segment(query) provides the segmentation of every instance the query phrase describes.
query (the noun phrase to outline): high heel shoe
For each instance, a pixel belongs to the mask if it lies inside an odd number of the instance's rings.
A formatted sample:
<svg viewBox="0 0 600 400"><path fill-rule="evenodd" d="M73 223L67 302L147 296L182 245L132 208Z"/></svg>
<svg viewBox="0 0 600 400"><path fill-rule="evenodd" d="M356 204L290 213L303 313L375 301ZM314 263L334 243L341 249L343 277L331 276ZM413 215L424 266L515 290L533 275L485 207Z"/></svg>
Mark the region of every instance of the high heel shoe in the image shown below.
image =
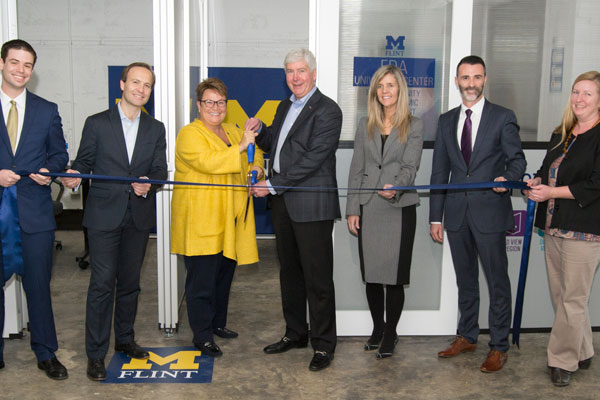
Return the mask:
<svg viewBox="0 0 600 400"><path fill-rule="evenodd" d="M398 342L398 335L394 333L393 340L384 334L384 336L379 350L376 354L376 358L379 359L387 358L392 356L395 347Z"/></svg>
<svg viewBox="0 0 600 400"><path fill-rule="evenodd" d="M366 343L365 342L364 349L365 351L369 351L378 349L383 336L383 332L376 332L374 331Z"/></svg>

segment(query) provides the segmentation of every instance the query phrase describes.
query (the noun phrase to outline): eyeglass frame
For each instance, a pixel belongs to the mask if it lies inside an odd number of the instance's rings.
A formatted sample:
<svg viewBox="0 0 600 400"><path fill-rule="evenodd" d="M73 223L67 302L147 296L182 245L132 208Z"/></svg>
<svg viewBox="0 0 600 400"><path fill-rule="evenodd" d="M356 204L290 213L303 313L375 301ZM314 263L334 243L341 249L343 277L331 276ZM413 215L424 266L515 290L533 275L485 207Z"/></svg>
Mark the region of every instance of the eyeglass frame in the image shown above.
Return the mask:
<svg viewBox="0 0 600 400"><path fill-rule="evenodd" d="M214 107L215 103L218 107L223 107L227 105L228 99L224 99L226 100L220 100L216 101L212 100L201 100L198 102L202 103L209 108L210 108Z"/></svg>

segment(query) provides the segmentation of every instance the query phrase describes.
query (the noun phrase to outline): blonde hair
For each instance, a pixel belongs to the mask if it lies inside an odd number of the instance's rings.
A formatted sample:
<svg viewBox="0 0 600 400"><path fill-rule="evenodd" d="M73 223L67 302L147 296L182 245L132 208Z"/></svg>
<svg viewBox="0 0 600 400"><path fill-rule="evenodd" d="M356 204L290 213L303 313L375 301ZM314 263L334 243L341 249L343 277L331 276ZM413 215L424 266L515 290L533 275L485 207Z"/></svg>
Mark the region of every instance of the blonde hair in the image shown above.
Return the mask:
<svg viewBox="0 0 600 400"><path fill-rule="evenodd" d="M371 80L368 96L368 109L367 132L370 139L373 139L376 127L383 132L384 128L384 112L383 107L378 99L377 92L377 87L382 79L387 75L393 76L398 84L398 99L392 123L392 128L398 129L399 133L398 135L399 139L402 143L406 142L408 134L413 118L410 113L407 83L401 71L397 66L388 64L379 68L374 74Z"/></svg>
<svg viewBox="0 0 600 400"><path fill-rule="evenodd" d="M554 134L561 134L561 140L554 148L560 146L566 139L568 134L574 127L578 123L577 118L573 112L572 105L571 95L570 95L560 124L553 131ZM600 96L600 72L593 70L581 74L576 78L572 86L571 91L578 82L586 80L592 81L596 84L598 93Z"/></svg>

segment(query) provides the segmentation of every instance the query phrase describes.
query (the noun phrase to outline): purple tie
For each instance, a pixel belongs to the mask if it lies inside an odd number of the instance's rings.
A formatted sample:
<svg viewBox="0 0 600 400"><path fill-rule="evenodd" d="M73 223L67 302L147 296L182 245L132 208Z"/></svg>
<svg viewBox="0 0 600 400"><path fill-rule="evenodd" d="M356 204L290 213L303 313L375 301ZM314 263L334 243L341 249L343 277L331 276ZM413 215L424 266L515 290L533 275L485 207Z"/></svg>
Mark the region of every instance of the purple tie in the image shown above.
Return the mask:
<svg viewBox="0 0 600 400"><path fill-rule="evenodd" d="M469 165L470 160L472 152L472 139L471 135L472 127L472 123L470 117L472 113L472 110L468 109L464 112L466 113L466 117L463 128L461 139L461 152L467 166Z"/></svg>

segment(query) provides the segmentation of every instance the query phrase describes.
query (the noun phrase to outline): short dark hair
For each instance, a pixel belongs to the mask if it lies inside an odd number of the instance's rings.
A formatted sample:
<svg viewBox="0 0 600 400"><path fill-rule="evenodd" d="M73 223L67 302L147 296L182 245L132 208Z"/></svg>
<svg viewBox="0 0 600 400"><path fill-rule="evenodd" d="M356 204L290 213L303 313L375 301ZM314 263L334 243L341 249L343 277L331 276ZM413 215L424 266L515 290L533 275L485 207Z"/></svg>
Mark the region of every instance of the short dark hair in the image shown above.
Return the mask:
<svg viewBox="0 0 600 400"><path fill-rule="evenodd" d="M6 62L6 58L10 49L24 50L32 54L34 59L33 66L37 60L37 55L35 51L31 45L27 42L23 40L19 39L15 39L5 42L2 46L0 52L0 56L3 61Z"/></svg>
<svg viewBox="0 0 600 400"><path fill-rule="evenodd" d="M482 65L484 70L484 75L486 75L486 67L483 59L480 57L476 55L470 55L461 59L457 66L456 71L456 76L458 76L458 71L460 66L464 64L475 65Z"/></svg>
<svg viewBox="0 0 600 400"><path fill-rule="evenodd" d="M141 67L146 69L150 71L152 75L152 87L153 89L156 79L154 72L152 68L149 64L142 62L134 62L125 67L122 72L121 77L121 81L126 82L128 74L131 68L136 67Z"/></svg>
<svg viewBox="0 0 600 400"><path fill-rule="evenodd" d="M197 100L200 101L202 100L203 94L206 90L214 90L223 96L227 99L227 88L224 82L218 78L208 78L202 81L196 88Z"/></svg>

